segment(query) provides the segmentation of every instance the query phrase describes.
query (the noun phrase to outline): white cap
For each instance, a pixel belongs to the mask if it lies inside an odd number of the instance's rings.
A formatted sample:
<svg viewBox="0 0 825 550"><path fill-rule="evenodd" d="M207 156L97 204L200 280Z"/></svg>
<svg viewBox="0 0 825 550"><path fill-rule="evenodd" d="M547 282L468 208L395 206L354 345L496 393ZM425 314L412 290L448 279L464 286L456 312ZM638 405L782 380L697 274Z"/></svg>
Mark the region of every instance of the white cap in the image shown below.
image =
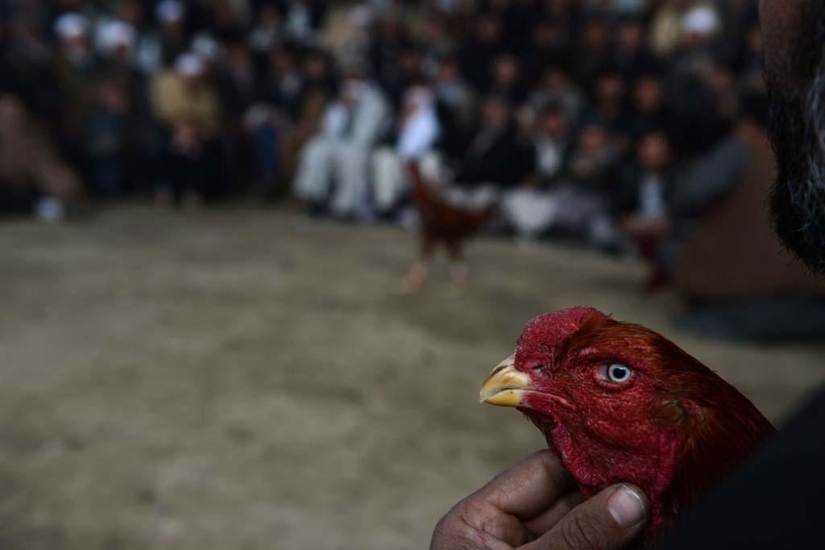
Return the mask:
<svg viewBox="0 0 825 550"><path fill-rule="evenodd" d="M54 30L57 36L63 39L68 39L77 38L88 35L90 26L89 21L86 17L80 14L71 12L72 13L66 13L57 18L54 24Z"/></svg>
<svg viewBox="0 0 825 550"><path fill-rule="evenodd" d="M116 51L119 47L125 47L131 50L134 48L136 41L136 32L133 26L122 21L116 20L112 20L102 24L98 29L97 38L97 44L98 48L103 55L110 55Z"/></svg>
<svg viewBox="0 0 825 550"><path fill-rule="evenodd" d="M682 18L682 28L684 33L689 34L697 34L703 36L708 36L714 34L718 29L720 25L719 17L716 11L709 7L700 7L689 9Z"/></svg>
<svg viewBox="0 0 825 550"><path fill-rule="evenodd" d="M156 6L156 16L161 22L170 23L176 23L181 21L185 14L185 6L178 0L164 0Z"/></svg>
<svg viewBox="0 0 825 550"><path fill-rule="evenodd" d="M182 76L187 77L196 77L202 75L205 70L205 65L201 57L194 53L184 53L177 58L175 65L176 72Z"/></svg>
<svg viewBox="0 0 825 550"><path fill-rule="evenodd" d="M219 42L214 38L207 34L197 34L192 40L190 46L191 51L199 56L204 60L214 62L220 58L222 52L222 48Z"/></svg>

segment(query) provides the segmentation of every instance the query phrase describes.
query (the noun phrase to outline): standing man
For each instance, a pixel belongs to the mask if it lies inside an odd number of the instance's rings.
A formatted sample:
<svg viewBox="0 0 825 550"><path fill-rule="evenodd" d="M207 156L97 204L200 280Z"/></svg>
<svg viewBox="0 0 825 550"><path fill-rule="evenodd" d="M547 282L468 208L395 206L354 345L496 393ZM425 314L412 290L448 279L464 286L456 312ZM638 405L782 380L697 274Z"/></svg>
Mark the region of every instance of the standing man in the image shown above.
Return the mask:
<svg viewBox="0 0 825 550"><path fill-rule="evenodd" d="M308 141L301 150L298 168L293 188L297 196L315 208L326 208L327 198L331 201L329 208L334 217L351 218L357 216L366 199L368 191L368 173L374 148L387 129L391 119L390 107L386 98L375 83L367 77L366 68L360 60L353 60L346 66L346 74L338 99L327 106L317 135ZM330 185L334 185L330 198Z"/></svg>

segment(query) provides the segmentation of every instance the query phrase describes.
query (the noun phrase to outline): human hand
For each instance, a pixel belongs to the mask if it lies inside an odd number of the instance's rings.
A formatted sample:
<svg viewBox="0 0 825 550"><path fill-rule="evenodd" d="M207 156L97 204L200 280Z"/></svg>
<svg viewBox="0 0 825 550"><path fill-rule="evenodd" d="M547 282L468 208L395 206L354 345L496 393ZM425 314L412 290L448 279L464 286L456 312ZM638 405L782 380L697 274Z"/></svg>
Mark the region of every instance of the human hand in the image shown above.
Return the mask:
<svg viewBox="0 0 825 550"><path fill-rule="evenodd" d="M526 550L555 549L607 550L624 548L641 532L646 522L648 506L647 499L638 488L625 484L610 486L584 503L573 481L560 462L550 451L545 450L532 455L521 463L502 473L481 489L458 503L438 523L433 534L430 550L507 550L518 547Z"/></svg>

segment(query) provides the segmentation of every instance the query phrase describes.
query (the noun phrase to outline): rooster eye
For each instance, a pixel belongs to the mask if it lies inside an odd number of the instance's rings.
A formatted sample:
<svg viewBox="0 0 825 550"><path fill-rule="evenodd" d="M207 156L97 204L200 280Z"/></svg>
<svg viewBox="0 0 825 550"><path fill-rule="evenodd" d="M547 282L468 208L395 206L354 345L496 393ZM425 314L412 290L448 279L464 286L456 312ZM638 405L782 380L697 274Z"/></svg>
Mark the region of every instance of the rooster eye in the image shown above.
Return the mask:
<svg viewBox="0 0 825 550"><path fill-rule="evenodd" d="M622 364L616 363L601 368L602 374L609 382L618 384L626 382L629 380L633 372L631 368Z"/></svg>

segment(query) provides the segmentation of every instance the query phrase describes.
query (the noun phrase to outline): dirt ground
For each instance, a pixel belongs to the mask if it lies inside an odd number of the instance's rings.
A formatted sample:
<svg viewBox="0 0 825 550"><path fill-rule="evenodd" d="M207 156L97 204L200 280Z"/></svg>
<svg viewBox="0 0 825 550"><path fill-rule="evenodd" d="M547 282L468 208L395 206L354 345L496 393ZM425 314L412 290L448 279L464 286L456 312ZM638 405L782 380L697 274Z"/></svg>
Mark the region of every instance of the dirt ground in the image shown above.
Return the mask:
<svg viewBox="0 0 825 550"><path fill-rule="evenodd" d="M86 222L57 226L11 221L0 226L0 542L2 550L251 549L409 549L426 547L435 520L455 502L502 469L543 444L537 432L515 412L477 404L477 389L490 368L510 353L522 325L536 313L584 303L663 331L743 390L772 418L780 418L816 382L825 379L822 348L736 346L701 340L675 331L670 321L680 308L673 296L644 297L638 290L641 266L575 251L484 240L472 246L473 284L462 296L451 292L443 265L422 294L405 294L399 281L413 254L413 235L402 231L321 223L275 210L238 209L181 214L132 207L113 209Z"/></svg>

